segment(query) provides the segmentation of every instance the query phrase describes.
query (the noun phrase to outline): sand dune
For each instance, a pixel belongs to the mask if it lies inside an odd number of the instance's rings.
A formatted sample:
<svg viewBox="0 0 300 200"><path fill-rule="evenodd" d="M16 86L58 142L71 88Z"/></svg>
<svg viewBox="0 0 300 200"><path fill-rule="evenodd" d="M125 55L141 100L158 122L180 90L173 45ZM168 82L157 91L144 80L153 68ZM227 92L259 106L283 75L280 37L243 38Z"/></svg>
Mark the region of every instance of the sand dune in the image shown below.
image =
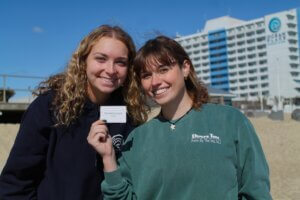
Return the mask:
<svg viewBox="0 0 300 200"><path fill-rule="evenodd" d="M284 121L272 121L266 117L256 118L250 118L259 136L270 167L271 191L274 200L296 200L300 198L300 122L292 121L287 115ZM6 160L11 147L13 144L19 125L17 124L0 124L0 151L1 155L0 160L0 171L1 171Z"/></svg>

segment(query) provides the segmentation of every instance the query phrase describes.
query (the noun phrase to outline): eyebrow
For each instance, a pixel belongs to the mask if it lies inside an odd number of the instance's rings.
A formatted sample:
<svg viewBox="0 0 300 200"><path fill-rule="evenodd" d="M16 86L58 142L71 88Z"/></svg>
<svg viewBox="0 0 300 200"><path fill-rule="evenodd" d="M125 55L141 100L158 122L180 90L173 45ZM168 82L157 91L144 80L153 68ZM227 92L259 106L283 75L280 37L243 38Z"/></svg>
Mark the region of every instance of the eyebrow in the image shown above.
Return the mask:
<svg viewBox="0 0 300 200"><path fill-rule="evenodd" d="M93 53L94 56L99 55L106 57L108 57L108 55L100 52L97 52ZM118 57L115 59L121 59L128 60L128 59L127 55L126 57L120 56L122 57Z"/></svg>

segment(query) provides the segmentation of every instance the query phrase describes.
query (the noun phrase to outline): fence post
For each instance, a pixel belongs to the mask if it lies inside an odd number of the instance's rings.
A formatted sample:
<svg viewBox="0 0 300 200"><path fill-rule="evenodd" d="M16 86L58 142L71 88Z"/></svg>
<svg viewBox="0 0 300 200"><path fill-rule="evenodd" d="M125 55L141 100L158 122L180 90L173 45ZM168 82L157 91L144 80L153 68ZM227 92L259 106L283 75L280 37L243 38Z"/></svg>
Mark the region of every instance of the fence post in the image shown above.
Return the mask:
<svg viewBox="0 0 300 200"><path fill-rule="evenodd" d="M6 75L3 75L3 99L2 100L4 104L6 101Z"/></svg>

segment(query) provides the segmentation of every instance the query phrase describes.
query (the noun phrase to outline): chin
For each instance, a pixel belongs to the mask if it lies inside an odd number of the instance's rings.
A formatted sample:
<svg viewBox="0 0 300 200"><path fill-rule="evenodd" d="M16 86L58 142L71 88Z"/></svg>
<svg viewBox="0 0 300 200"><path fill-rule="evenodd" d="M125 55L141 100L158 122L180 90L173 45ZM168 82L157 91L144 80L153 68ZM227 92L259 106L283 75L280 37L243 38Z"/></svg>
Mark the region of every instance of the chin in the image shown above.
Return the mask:
<svg viewBox="0 0 300 200"><path fill-rule="evenodd" d="M107 87L103 88L104 87L97 89L103 93L109 94L113 92L117 89L119 88L117 87Z"/></svg>

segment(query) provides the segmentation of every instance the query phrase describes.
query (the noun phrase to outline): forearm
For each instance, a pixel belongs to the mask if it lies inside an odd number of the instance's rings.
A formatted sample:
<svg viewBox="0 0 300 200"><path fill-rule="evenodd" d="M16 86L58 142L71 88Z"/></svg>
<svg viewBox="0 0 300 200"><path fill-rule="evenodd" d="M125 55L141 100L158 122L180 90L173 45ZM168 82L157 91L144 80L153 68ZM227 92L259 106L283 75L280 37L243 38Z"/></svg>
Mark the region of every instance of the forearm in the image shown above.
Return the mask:
<svg viewBox="0 0 300 200"><path fill-rule="evenodd" d="M115 154L112 154L114 155L104 157L102 158L103 164L103 171L106 172L112 172L117 170L117 164Z"/></svg>

